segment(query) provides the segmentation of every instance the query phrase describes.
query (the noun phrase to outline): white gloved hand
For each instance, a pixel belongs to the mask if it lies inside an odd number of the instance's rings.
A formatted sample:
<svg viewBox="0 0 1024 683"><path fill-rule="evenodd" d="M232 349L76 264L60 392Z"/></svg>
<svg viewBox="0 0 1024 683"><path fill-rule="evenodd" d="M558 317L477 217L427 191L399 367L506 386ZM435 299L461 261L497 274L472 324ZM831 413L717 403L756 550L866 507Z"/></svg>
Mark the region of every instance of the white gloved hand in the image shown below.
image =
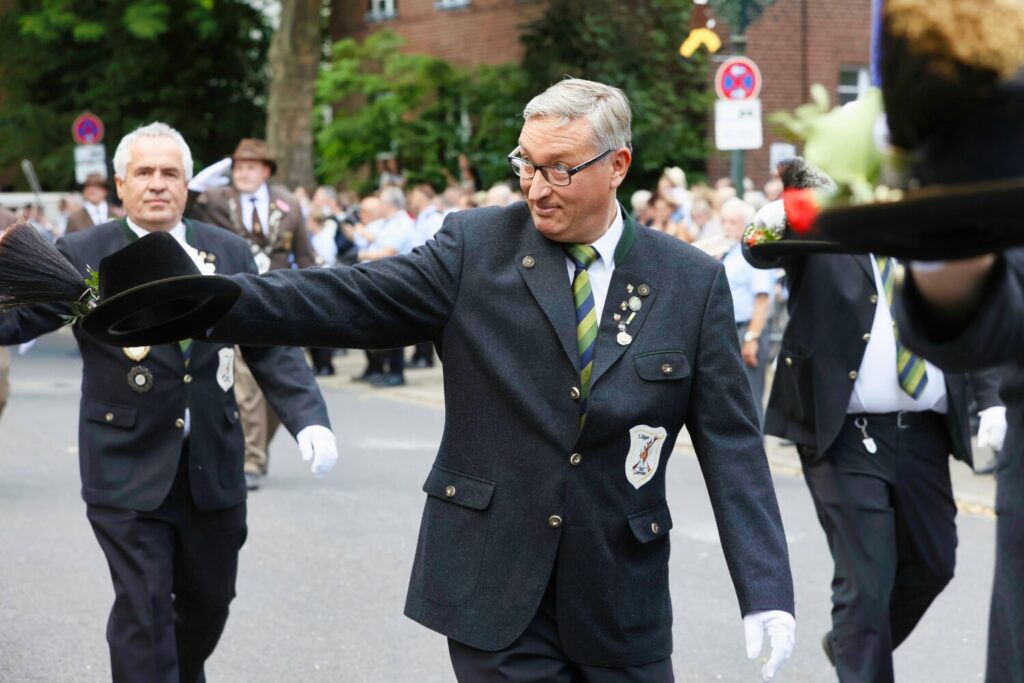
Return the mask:
<svg viewBox="0 0 1024 683"><path fill-rule="evenodd" d="M1006 410L1005 406L993 406L979 412L978 447L988 446L997 451L1002 449L1007 429Z"/></svg>
<svg viewBox="0 0 1024 683"><path fill-rule="evenodd" d="M296 436L297 441L303 460L308 462L312 460L311 471L315 477L320 478L332 469L338 458L336 439L331 430L321 425L311 425L302 429Z"/></svg>
<svg viewBox="0 0 1024 683"><path fill-rule="evenodd" d="M227 185L230 181L230 171L232 164L232 158L225 158L205 168L193 177L188 184L188 189L192 191L200 193L212 188Z"/></svg>
<svg viewBox="0 0 1024 683"><path fill-rule="evenodd" d="M767 663L763 666L761 673L764 681L771 681L781 666L790 656L795 644L795 619L790 613L775 610L747 614L743 619L748 659L757 659L762 649L764 631L768 632L771 651Z"/></svg>

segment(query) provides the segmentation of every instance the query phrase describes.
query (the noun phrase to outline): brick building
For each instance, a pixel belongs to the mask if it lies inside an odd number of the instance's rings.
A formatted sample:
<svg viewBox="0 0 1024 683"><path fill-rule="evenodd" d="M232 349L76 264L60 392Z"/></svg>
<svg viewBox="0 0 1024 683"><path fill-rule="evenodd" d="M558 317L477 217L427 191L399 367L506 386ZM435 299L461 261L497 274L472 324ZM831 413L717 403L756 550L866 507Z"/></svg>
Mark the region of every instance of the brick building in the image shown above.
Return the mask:
<svg viewBox="0 0 1024 683"><path fill-rule="evenodd" d="M810 84L821 83L831 92L834 102L852 100L867 87L870 34L870 0L776 0L747 31L746 53L759 65L763 78L762 109L765 114L780 110L791 110L808 99ZM518 28L543 14L544 0L334 0L330 32L335 39L350 37L360 40L373 31L390 27L406 40L405 51L431 54L462 66L520 60L522 53ZM763 149L746 152L746 173L760 186L769 175L769 145L783 140L766 125ZM708 160L707 174L711 179L729 174L729 154L714 152ZM715 58L729 54L728 43ZM680 27L680 43L688 28ZM713 142L713 127L709 125L709 135ZM725 33L724 24L719 24L720 33Z"/></svg>

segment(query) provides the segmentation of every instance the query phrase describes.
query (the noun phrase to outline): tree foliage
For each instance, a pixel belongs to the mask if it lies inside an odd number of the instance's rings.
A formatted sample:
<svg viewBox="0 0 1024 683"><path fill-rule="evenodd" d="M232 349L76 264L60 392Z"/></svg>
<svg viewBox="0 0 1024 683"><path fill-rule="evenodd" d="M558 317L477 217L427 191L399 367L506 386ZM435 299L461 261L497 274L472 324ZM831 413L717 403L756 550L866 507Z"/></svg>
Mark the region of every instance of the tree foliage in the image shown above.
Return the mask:
<svg viewBox="0 0 1024 683"><path fill-rule="evenodd" d="M688 172L703 172L708 151L706 139L707 122L714 95L708 92L708 68L706 55L699 53L687 61L677 53L688 32L693 0L638 0L626 3L615 0L550 0L544 15L526 27L522 39L526 50L523 64L529 92L537 93L567 75L599 81L623 88L632 105L634 162L624 188L626 192L640 187L653 188L664 166L680 166Z"/></svg>
<svg viewBox="0 0 1024 683"><path fill-rule="evenodd" d="M514 146L519 127L515 119L523 107L523 73L515 64L464 71L432 56L401 53L402 39L388 30L369 35L362 45L349 38L335 43L329 65L321 71L318 86L318 101L332 113L320 123L317 139L320 178L328 183L360 184L363 191L371 188L377 179L366 171L374 168L378 153L396 153L409 182L429 182L439 186L445 183L445 171L454 172L459 154L465 152L480 170L486 185L511 176L505 156Z"/></svg>
<svg viewBox="0 0 1024 683"><path fill-rule="evenodd" d="M18 0L0 19L0 136L0 168L25 157L34 161L42 185L49 189L71 189L74 185L71 123L85 109L97 114L105 122L108 159L112 159L115 143L134 127L157 119L167 122L183 133L199 163L207 163L228 154L243 135L262 136L264 123L265 60L271 30L261 13L242 0Z"/></svg>

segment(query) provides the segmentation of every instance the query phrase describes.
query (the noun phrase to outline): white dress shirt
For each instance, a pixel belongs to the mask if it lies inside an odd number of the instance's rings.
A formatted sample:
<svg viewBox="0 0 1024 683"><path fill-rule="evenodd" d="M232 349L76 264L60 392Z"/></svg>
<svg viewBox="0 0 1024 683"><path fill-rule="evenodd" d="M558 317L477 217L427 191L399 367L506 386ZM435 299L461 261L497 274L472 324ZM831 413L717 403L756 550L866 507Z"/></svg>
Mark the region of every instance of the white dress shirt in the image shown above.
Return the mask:
<svg viewBox="0 0 1024 683"><path fill-rule="evenodd" d="M90 202L86 201L82 203L94 225L99 225L108 222L109 218L109 210L107 202L103 201L98 204L94 204Z"/></svg>
<svg viewBox="0 0 1024 683"><path fill-rule="evenodd" d="M186 228L183 222L179 222L169 233L182 245L187 245L186 234ZM127 223L130 229L140 238L147 236L151 232L138 226L129 218L127 218ZM186 407L184 417L184 427L183 429L184 437L188 438L190 431L190 412L188 407Z"/></svg>
<svg viewBox="0 0 1024 683"><path fill-rule="evenodd" d="M847 413L886 413L902 411L917 412L924 411L947 412L947 400L944 376L940 369L925 360L928 382L920 397L915 400L902 389L899 383L897 370L896 345L892 315L886 298L880 272L874 255L870 255L877 293L876 311L865 353L854 386Z"/></svg>
<svg viewBox="0 0 1024 683"><path fill-rule="evenodd" d="M617 205L615 217L605 234L590 245L598 251L599 257L588 269L588 273L594 299L597 323L600 324L602 314L615 265L614 260L615 252L623 232L624 224L620 206ZM570 283L574 280L575 263L566 255L566 262Z"/></svg>
<svg viewBox="0 0 1024 683"><path fill-rule="evenodd" d="M270 199L268 187L265 183L252 193L240 192L240 211L243 224L247 231L251 233L253 229L252 215L254 206L256 207L263 233L267 234L268 230L270 207Z"/></svg>

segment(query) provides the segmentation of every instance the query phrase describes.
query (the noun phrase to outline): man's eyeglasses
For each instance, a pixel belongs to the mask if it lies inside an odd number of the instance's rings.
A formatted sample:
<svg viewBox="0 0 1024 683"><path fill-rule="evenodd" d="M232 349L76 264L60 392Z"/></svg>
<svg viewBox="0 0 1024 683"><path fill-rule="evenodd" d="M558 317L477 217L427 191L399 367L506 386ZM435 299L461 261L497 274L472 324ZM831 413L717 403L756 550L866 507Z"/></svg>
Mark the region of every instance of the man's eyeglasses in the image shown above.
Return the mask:
<svg viewBox="0 0 1024 683"><path fill-rule="evenodd" d="M595 157L577 166L570 168L561 163L550 165L539 165L517 156L518 147L507 158L511 165L514 173L519 177L528 180L533 178L539 169L547 182L556 186L570 186L572 176L596 163L615 150L610 148Z"/></svg>

